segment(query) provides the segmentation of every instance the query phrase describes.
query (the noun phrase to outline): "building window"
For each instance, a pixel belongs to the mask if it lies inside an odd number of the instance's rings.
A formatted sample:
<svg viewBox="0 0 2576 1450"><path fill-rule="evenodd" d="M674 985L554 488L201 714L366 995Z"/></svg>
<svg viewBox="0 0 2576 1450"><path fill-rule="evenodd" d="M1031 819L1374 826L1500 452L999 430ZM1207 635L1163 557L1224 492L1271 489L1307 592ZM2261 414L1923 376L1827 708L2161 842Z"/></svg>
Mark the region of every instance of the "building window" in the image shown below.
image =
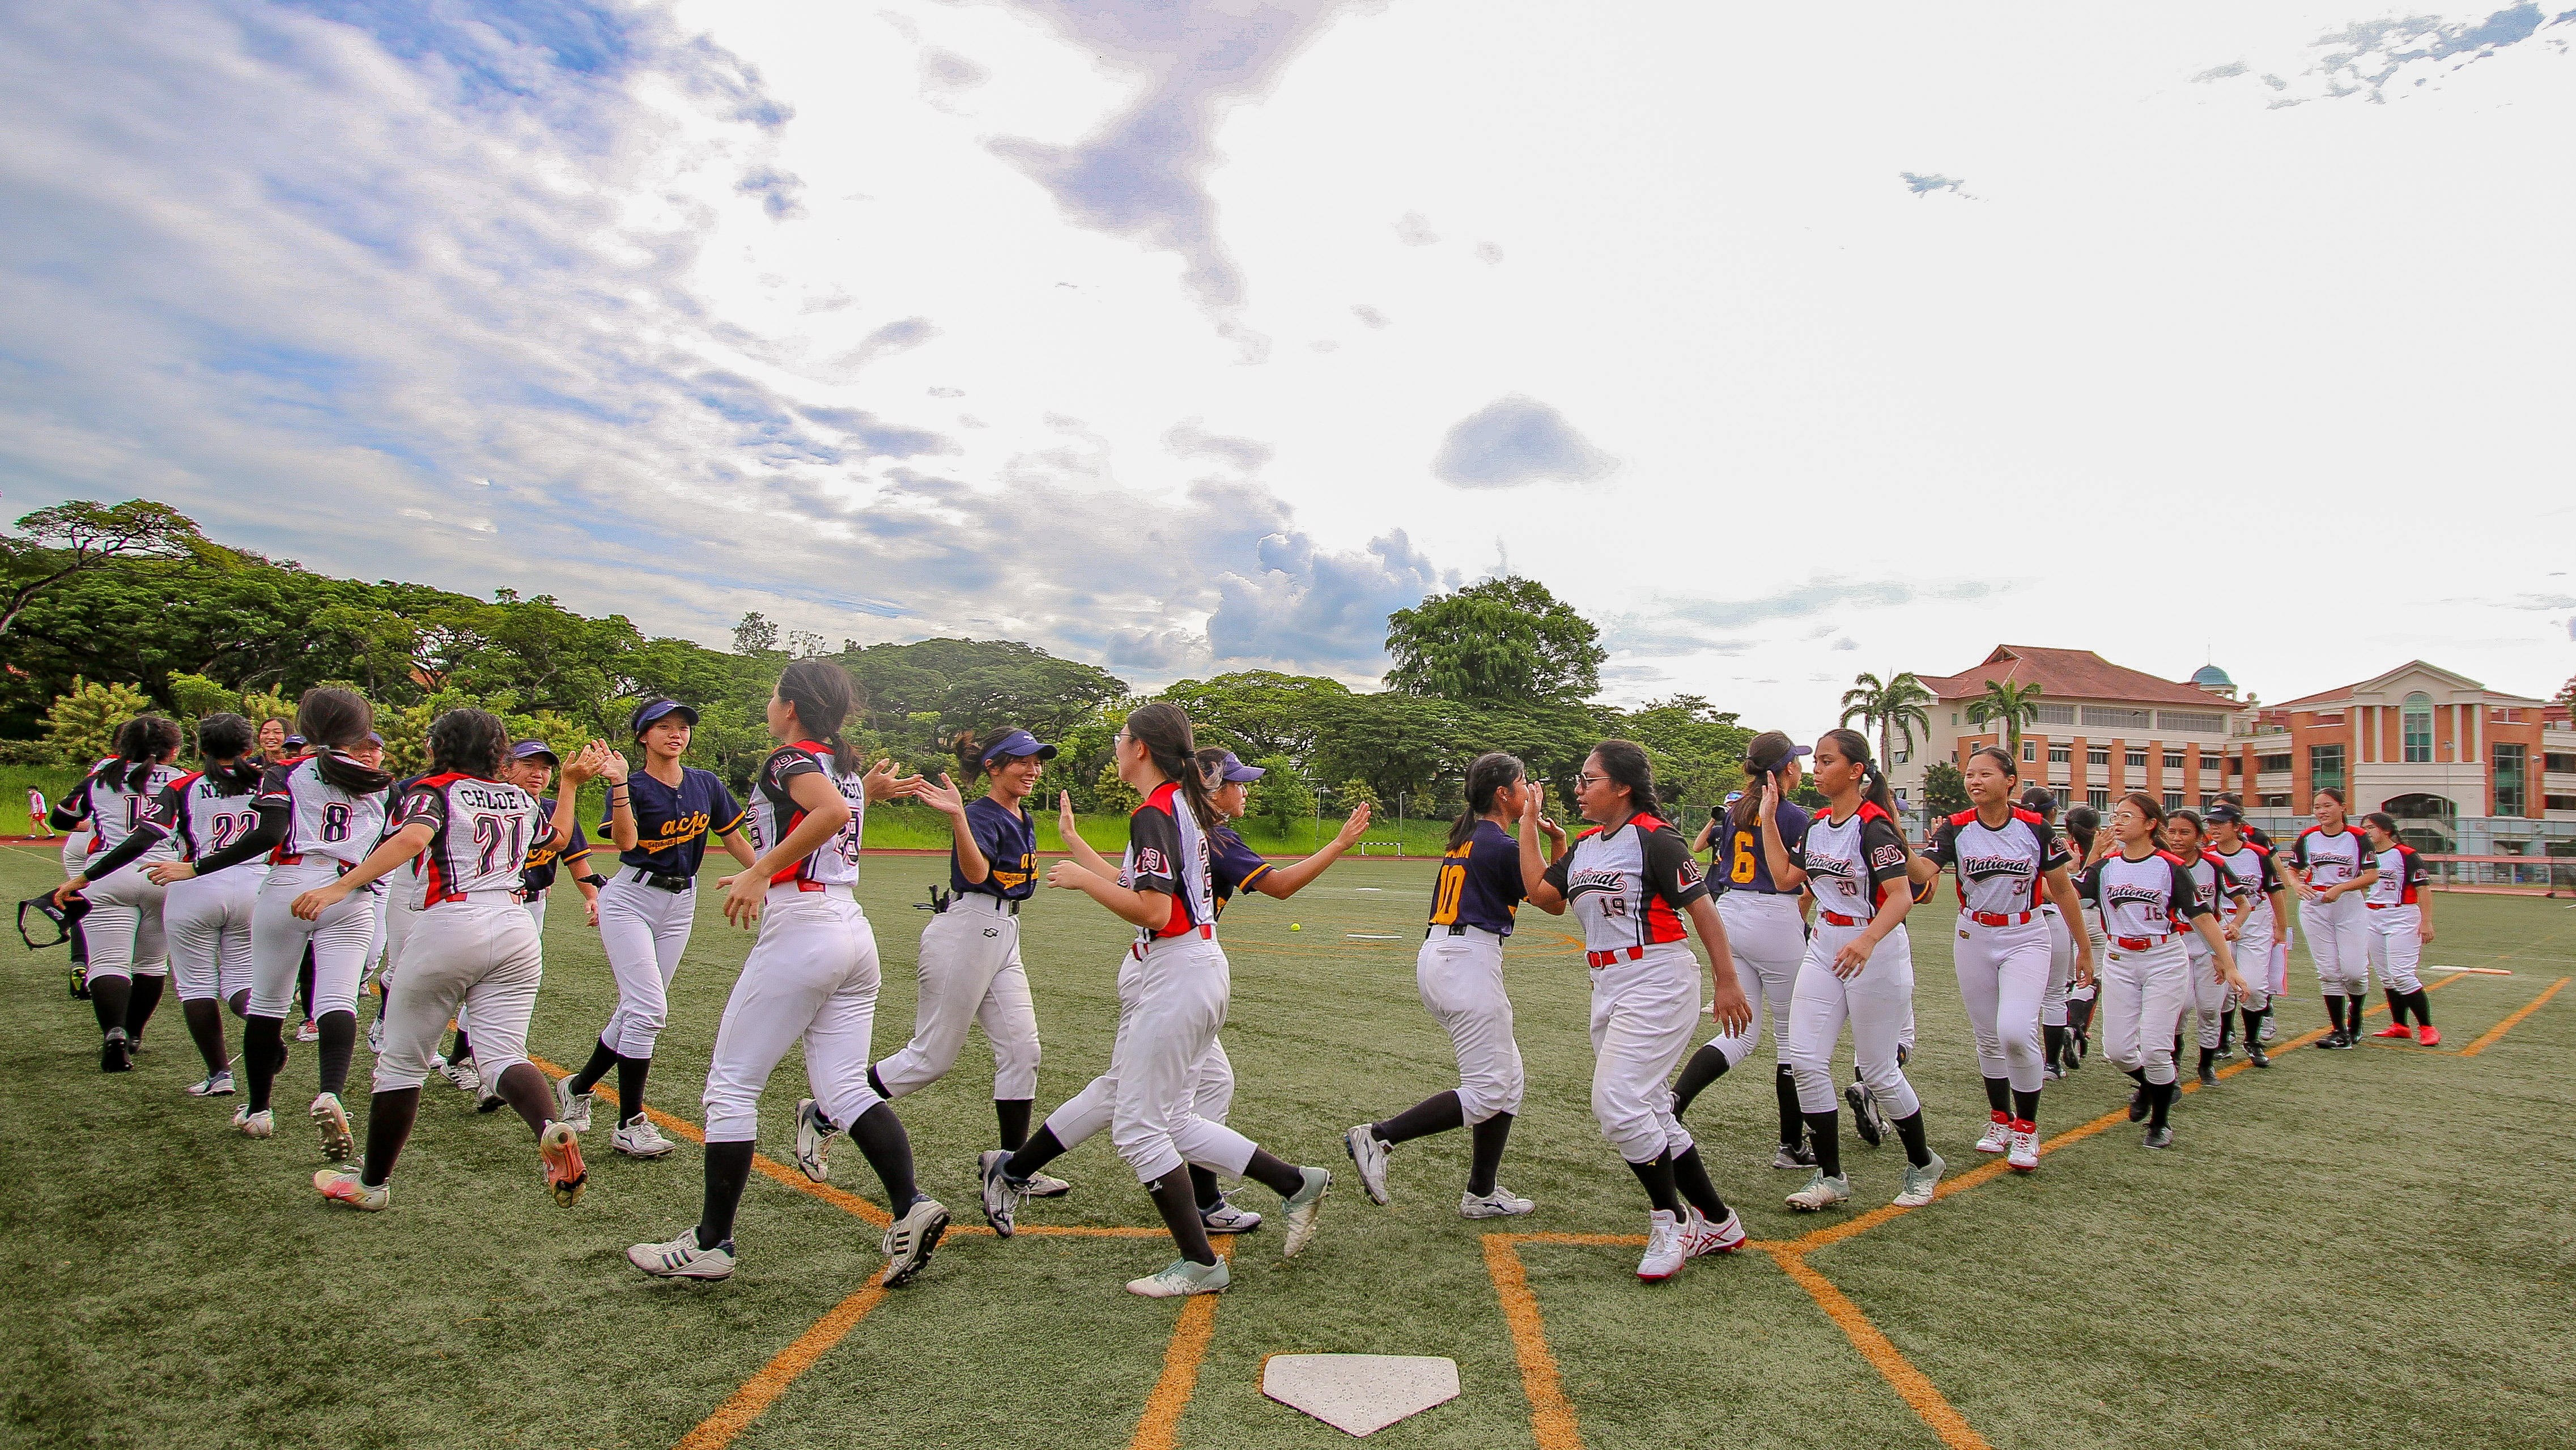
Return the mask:
<svg viewBox="0 0 2576 1450"><path fill-rule="evenodd" d="M2289 809L2291 805L2291 797L2286 794L2275 794L2262 797L2261 804L2265 809Z"/></svg>
<svg viewBox="0 0 2576 1450"><path fill-rule="evenodd" d="M1952 719L1953 727L1958 726L1961 722L1961 717L1960 712L1953 712Z"/></svg>
<svg viewBox="0 0 2576 1450"><path fill-rule="evenodd" d="M2520 743L2499 743L2494 746L2494 814L2500 816L2522 816L2526 809L2525 783L2527 747Z"/></svg>
<svg viewBox="0 0 2576 1450"><path fill-rule="evenodd" d="M2151 712L2144 710L2089 706L2085 706L2081 708L2081 723L2087 726L2105 726L2143 731L2151 729Z"/></svg>
<svg viewBox="0 0 2576 1450"><path fill-rule="evenodd" d="M2049 749L2048 759L2050 764L2054 765L2071 764L2071 748L2063 745L2052 745Z"/></svg>
<svg viewBox="0 0 2576 1450"><path fill-rule="evenodd" d="M2069 807L2072 801L2072 790L2065 787L2055 787L2052 792L2056 799L2061 813Z"/></svg>
<svg viewBox="0 0 2576 1450"><path fill-rule="evenodd" d="M2544 757L2544 768L2547 773L2576 773L2576 754L2556 753L2546 753Z"/></svg>
<svg viewBox="0 0 2576 1450"><path fill-rule="evenodd" d="M2141 770L2146 767L2146 751L2142 748L2130 748L2125 751L2125 766L2130 769Z"/></svg>
<svg viewBox="0 0 2576 1450"><path fill-rule="evenodd" d="M2344 785L2344 747L2340 745L2312 745L2309 749L2310 790L2342 789Z"/></svg>
<svg viewBox="0 0 2576 1450"><path fill-rule="evenodd" d="M2226 727L2225 717L2215 713L2209 713L2166 710L2156 712L2159 730L2204 733L2222 733Z"/></svg>
<svg viewBox="0 0 2576 1450"><path fill-rule="evenodd" d="M2087 804L2098 813L2108 811L2110 806L2109 791L2105 788L2095 787L2087 790Z"/></svg>
<svg viewBox="0 0 2576 1450"><path fill-rule="evenodd" d="M2402 731L2402 760L2406 763L2430 763L2433 758L2433 705L2428 695L2418 691L2405 698L2401 709Z"/></svg>
<svg viewBox="0 0 2576 1450"><path fill-rule="evenodd" d="M2550 811L2576 811L2576 796L2562 795L2549 795L2544 798L2544 809Z"/></svg>
<svg viewBox="0 0 2576 1450"><path fill-rule="evenodd" d="M2256 760L2256 768L2259 773L2267 773L2286 772L2292 769L2292 756L2287 753L2260 755Z"/></svg>
<svg viewBox="0 0 2576 1450"><path fill-rule="evenodd" d="M2163 754L2163 769L2171 771L2178 771L2184 768L2184 752L2175 750L2165 750Z"/></svg>
<svg viewBox="0 0 2576 1450"><path fill-rule="evenodd" d="M1894 753L1894 763L1901 765L1908 763L1910 759L1910 750L1899 750Z"/></svg>
<svg viewBox="0 0 2576 1450"><path fill-rule="evenodd" d="M2088 766L2106 767L2109 763L2109 748L2105 746L2089 746L2087 756Z"/></svg>
<svg viewBox="0 0 2576 1450"><path fill-rule="evenodd" d="M2021 744L2021 758L2024 763L2034 763L2036 759L2036 741L2024 740Z"/></svg>
<svg viewBox="0 0 2576 1450"><path fill-rule="evenodd" d="M2042 704L2035 707L2031 719L2033 723L2055 725L2072 725L2076 723L2076 707L2072 705L2056 705Z"/></svg>
<svg viewBox="0 0 2576 1450"><path fill-rule="evenodd" d="M2164 794L2164 809L2169 812L2182 809L2184 804L2184 798L2182 793L2177 791L2169 791Z"/></svg>

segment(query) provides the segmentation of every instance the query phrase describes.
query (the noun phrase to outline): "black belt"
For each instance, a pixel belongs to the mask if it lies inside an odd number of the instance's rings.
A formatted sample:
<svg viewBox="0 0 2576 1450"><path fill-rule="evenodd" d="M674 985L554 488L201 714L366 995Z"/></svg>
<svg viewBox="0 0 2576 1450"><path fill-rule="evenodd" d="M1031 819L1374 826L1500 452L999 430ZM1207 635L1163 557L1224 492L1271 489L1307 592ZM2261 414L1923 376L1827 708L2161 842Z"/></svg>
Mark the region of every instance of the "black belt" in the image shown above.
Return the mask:
<svg viewBox="0 0 2576 1450"><path fill-rule="evenodd" d="M934 884L928 888L929 903L915 903L916 909L925 909L941 915L969 896L983 896L991 898L1007 909L1007 914L1014 917L1021 913L1022 900L1000 896L996 893L979 891L945 892Z"/></svg>
<svg viewBox="0 0 2576 1450"><path fill-rule="evenodd" d="M690 875L670 875L654 872L642 867L635 867L629 880L675 894L685 893L693 888L694 877Z"/></svg>
<svg viewBox="0 0 2576 1450"><path fill-rule="evenodd" d="M1445 931L1448 936L1463 936L1469 928L1463 924L1450 924L1446 925L1434 923L1426 928L1426 938L1437 932Z"/></svg>

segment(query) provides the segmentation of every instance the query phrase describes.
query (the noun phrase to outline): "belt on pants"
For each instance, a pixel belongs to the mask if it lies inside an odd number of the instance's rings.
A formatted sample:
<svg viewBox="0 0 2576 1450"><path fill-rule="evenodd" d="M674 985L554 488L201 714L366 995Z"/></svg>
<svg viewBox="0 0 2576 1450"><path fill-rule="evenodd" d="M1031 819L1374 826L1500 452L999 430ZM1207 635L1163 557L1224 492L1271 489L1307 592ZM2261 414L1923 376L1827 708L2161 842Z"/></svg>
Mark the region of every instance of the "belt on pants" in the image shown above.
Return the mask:
<svg viewBox="0 0 2576 1450"><path fill-rule="evenodd" d="M968 891L949 898L949 907L953 909L972 904L995 915L1018 916L1023 902L998 896L985 892Z"/></svg>
<svg viewBox="0 0 2576 1450"><path fill-rule="evenodd" d="M1860 918L1820 909L1818 914L1828 924L1846 927L1860 925Z"/></svg>
<svg viewBox="0 0 2576 1450"><path fill-rule="evenodd" d="M798 894L821 894L843 900L854 900L852 889L847 883L823 883L801 880L791 882L773 882L766 895L770 897L780 897L792 888Z"/></svg>
<svg viewBox="0 0 2576 1450"><path fill-rule="evenodd" d="M677 894L689 891L693 888L694 880L693 876L658 873L636 866L628 879L634 883L648 885L658 889Z"/></svg>
<svg viewBox="0 0 2576 1450"><path fill-rule="evenodd" d="M1602 951L1587 951L1587 965L1595 969L1611 965L1620 960L1640 960L1644 954L1643 946L1632 946L1624 948Z"/></svg>
<svg viewBox="0 0 2576 1450"><path fill-rule="evenodd" d="M2119 937L2113 938L2114 943L2123 950L2134 951L2143 951L2173 939L2173 934L2151 937Z"/></svg>
<svg viewBox="0 0 2576 1450"><path fill-rule="evenodd" d="M1157 935L1150 938L1141 937L1130 946L1131 954L1140 959L1144 956L1147 948L1157 942L1177 938ZM1213 939L1213 926L1206 924L1201 924L1180 935L1194 934L1201 939Z"/></svg>
<svg viewBox="0 0 2576 1450"><path fill-rule="evenodd" d="M2033 910L2016 913L1963 912L1962 914L1981 926L2001 926L2027 923L2037 914Z"/></svg>
<svg viewBox="0 0 2576 1450"><path fill-rule="evenodd" d="M2381 910L2391 909L2403 903L2390 903L2364 902L2367 910Z"/></svg>
<svg viewBox="0 0 2576 1450"><path fill-rule="evenodd" d="M523 904L525 898L522 893L508 890L494 889L451 893L436 898L426 903L424 909L450 903L461 903L484 906Z"/></svg>

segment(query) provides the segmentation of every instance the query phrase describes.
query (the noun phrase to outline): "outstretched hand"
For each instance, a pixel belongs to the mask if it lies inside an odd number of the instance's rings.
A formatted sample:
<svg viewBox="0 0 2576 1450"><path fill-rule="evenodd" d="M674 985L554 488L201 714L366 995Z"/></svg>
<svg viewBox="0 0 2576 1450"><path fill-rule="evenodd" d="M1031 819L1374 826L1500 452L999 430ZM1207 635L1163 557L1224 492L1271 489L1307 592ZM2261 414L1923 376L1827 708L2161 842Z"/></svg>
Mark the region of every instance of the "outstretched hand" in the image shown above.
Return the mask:
<svg viewBox="0 0 2576 1450"><path fill-rule="evenodd" d="M954 818L962 818L966 812L961 791L943 771L936 786L923 777L912 791L913 796L941 813Z"/></svg>
<svg viewBox="0 0 2576 1450"><path fill-rule="evenodd" d="M1336 834L1335 843L1345 849L1359 840L1370 822L1372 808L1364 800L1354 808Z"/></svg>

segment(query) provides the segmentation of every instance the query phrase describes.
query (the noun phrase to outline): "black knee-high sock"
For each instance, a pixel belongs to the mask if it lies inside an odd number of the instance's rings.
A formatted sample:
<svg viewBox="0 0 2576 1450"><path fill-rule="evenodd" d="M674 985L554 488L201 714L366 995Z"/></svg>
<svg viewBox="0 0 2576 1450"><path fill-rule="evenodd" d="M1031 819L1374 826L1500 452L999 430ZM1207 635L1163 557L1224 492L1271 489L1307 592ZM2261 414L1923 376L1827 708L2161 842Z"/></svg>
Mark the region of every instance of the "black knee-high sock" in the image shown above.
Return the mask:
<svg viewBox="0 0 2576 1450"><path fill-rule="evenodd" d="M2150 1112L2149 1126L2154 1129L2168 1126L2169 1112L2179 1092L2179 1082L2160 1084L2150 1084L2148 1088Z"/></svg>
<svg viewBox="0 0 2576 1450"><path fill-rule="evenodd" d="M591 1056L583 1068L572 1079L572 1090L577 1094L590 1092L601 1078L620 1061L619 1055L605 1043L595 1043Z"/></svg>
<svg viewBox="0 0 2576 1450"><path fill-rule="evenodd" d="M1028 1136L1034 1101L1026 1099L1014 1100L994 1099L999 1138L998 1145L1005 1150L1015 1150L1025 1142Z"/></svg>
<svg viewBox="0 0 2576 1450"><path fill-rule="evenodd" d="M1175 1169L1148 1185L1148 1191L1182 1258L1202 1266L1216 1264L1217 1258L1195 1199L1190 1176L1185 1170Z"/></svg>
<svg viewBox="0 0 2576 1450"><path fill-rule="evenodd" d="M2142 1089L2146 1087L2148 1083L2143 1066L2124 1069L2125 1074Z"/></svg>
<svg viewBox="0 0 2576 1450"><path fill-rule="evenodd" d="M707 1143L704 1151L705 1181L701 1221L695 1230L700 1249L713 1249L731 1238L736 1213L751 1170L755 1147L751 1141Z"/></svg>
<svg viewBox="0 0 2576 1450"><path fill-rule="evenodd" d="M71 960L76 964L85 965L90 961L84 923L74 922L70 929L70 938Z"/></svg>
<svg viewBox="0 0 2576 1450"><path fill-rule="evenodd" d="M880 1100L844 1129L861 1151L884 1185L890 1211L900 1217L922 1196L916 1187L912 1151L908 1136L891 1105Z"/></svg>
<svg viewBox="0 0 2576 1450"><path fill-rule="evenodd" d="M2259 1046L2261 1024L2268 1011L2258 1011L2250 1009L2240 1009L2244 1042L2250 1052Z"/></svg>
<svg viewBox="0 0 2576 1450"><path fill-rule="evenodd" d="M644 1099L652 1059L620 1056L617 1061L617 1073L619 1101L619 1114L621 1121L631 1120L644 1112Z"/></svg>
<svg viewBox="0 0 2576 1450"><path fill-rule="evenodd" d="M2079 1036L2089 1036L2089 1029L2097 1003L2095 998L2085 998L2069 1002L2070 1031Z"/></svg>
<svg viewBox="0 0 2576 1450"><path fill-rule="evenodd" d="M1793 1070L1786 1064L1779 1064L1775 1069L1775 1098L1777 1103L1779 1142L1794 1152L1802 1146L1807 1135L1806 1119L1798 1103Z"/></svg>
<svg viewBox="0 0 2576 1450"><path fill-rule="evenodd" d="M284 1059L282 1019L253 1014L244 1017L242 1062L248 1078L248 1107L253 1112L270 1110L273 1084Z"/></svg>
<svg viewBox="0 0 2576 1450"><path fill-rule="evenodd" d="M245 988L236 991L226 1000L226 1004L236 1019L243 1019L247 1017L249 990Z"/></svg>
<svg viewBox="0 0 2576 1450"><path fill-rule="evenodd" d="M1922 1113L1919 1108L1915 1113L1893 1122L1910 1163L1917 1168L1928 1166L1931 1160Z"/></svg>
<svg viewBox="0 0 2576 1450"><path fill-rule="evenodd" d="M1304 1185L1303 1170L1256 1146L1244 1176L1269 1188L1284 1199L1301 1190Z"/></svg>
<svg viewBox="0 0 2576 1450"><path fill-rule="evenodd" d="M2391 987L2383 986L2383 991L2390 1011L2392 1025L2404 1026L2407 1022L2408 1008L2406 995Z"/></svg>
<svg viewBox="0 0 2576 1450"><path fill-rule="evenodd" d="M167 980L166 976L150 975L133 978L130 997L124 1016L124 1025L129 1038L138 1040L163 995Z"/></svg>
<svg viewBox="0 0 2576 1450"><path fill-rule="evenodd" d="M2365 1009L2367 1005L2366 993L2347 996L2346 1014L2350 1033L2357 1037L2361 1034L2361 1028L2365 1019Z"/></svg>
<svg viewBox="0 0 2576 1450"><path fill-rule="evenodd" d="M1005 1162L1002 1170L1005 1176L1015 1181L1024 1181L1064 1152L1065 1148L1049 1127L1042 1123L1034 1132Z"/></svg>
<svg viewBox="0 0 2576 1450"><path fill-rule="evenodd" d="M2216 1059L2216 1048L2200 1048L2198 1055L2198 1066L2200 1071L2205 1073L2212 1070Z"/></svg>
<svg viewBox="0 0 2576 1450"><path fill-rule="evenodd" d="M110 1031L123 1031L131 989L131 978L123 976L92 976L89 986L94 1015L103 1037Z"/></svg>
<svg viewBox="0 0 2576 1450"><path fill-rule="evenodd" d="M460 1026L456 1029L449 1056L450 1061L461 1061L472 1057L473 1051L468 1032L464 1027Z"/></svg>
<svg viewBox="0 0 2576 1450"><path fill-rule="evenodd" d="M1671 1159L1672 1180L1679 1195L1694 1207L1711 1224L1723 1223L1730 1211L1710 1181L1698 1150L1696 1145Z"/></svg>
<svg viewBox="0 0 2576 1450"><path fill-rule="evenodd" d="M1646 1191L1655 1210L1679 1214L1680 1204L1675 1183L1671 1156L1668 1150L1656 1159L1644 1163L1632 1162L1627 1165Z"/></svg>
<svg viewBox="0 0 2576 1450"><path fill-rule="evenodd" d="M309 945L305 950L298 972L297 983L297 999L303 1008L303 1021L314 1021L313 999L315 968L313 949Z"/></svg>
<svg viewBox="0 0 2576 1450"><path fill-rule="evenodd" d="M2012 1093L2012 1116L2022 1123L2035 1124L2042 1093L2038 1089L2026 1092L2016 1089Z"/></svg>
<svg viewBox="0 0 2576 1450"><path fill-rule="evenodd" d="M1392 1145L1465 1126L1462 1102L1455 1090L1444 1090L1386 1120L1371 1125L1372 1134L1382 1142Z"/></svg>
<svg viewBox="0 0 2576 1450"><path fill-rule="evenodd" d="M1676 1116L1686 1112L1698 1094L1725 1074L1731 1065L1724 1053L1714 1042L1700 1046L1685 1064L1673 1086L1674 1102L1673 1110Z"/></svg>
<svg viewBox="0 0 2576 1450"><path fill-rule="evenodd" d="M2432 1021L2429 1014L2429 999L2427 989L2419 988L2407 994L2407 1002L2420 1026L2432 1026Z"/></svg>
<svg viewBox="0 0 2576 1450"><path fill-rule="evenodd" d="M1513 1114L1499 1112L1471 1127L1472 1142L1471 1165L1466 1187L1467 1192L1481 1197L1495 1192L1497 1170L1508 1141L1514 1118Z"/></svg>
<svg viewBox="0 0 2576 1450"><path fill-rule="evenodd" d="M1840 1115L1838 1110L1804 1114L1809 1146L1815 1155L1817 1167L1828 1177L1842 1177L1842 1169L1839 1148L1839 1133Z"/></svg>
<svg viewBox="0 0 2576 1450"><path fill-rule="evenodd" d="M526 1123L532 1134L540 1134L554 1118L558 1108L550 1081L542 1070L529 1063L519 1061L484 1085L486 1090L502 1098Z"/></svg>
<svg viewBox="0 0 2576 1450"><path fill-rule="evenodd" d="M2332 1031L2338 1033L2345 1032L2344 998L2341 994L2329 993L2323 998L2330 1017Z"/></svg>
<svg viewBox="0 0 2576 1450"><path fill-rule="evenodd" d="M318 1036L317 1044L319 1091L338 1095L344 1088L353 1054L357 1031L355 1014L347 1010L333 1010L324 1013L317 1021Z"/></svg>
<svg viewBox="0 0 2576 1450"><path fill-rule="evenodd" d="M222 1019L221 1004L213 998L182 1001L183 1019L210 1075L227 1071L230 1066Z"/></svg>
<svg viewBox="0 0 2576 1450"><path fill-rule="evenodd" d="M1188 1170L1196 1204L1203 1213L1212 1211L1224 1202L1221 1186L1217 1176L1212 1170L1196 1165L1189 1165Z"/></svg>
<svg viewBox="0 0 2576 1450"><path fill-rule="evenodd" d="M2069 1035L2069 1027L2043 1025L2044 1060L2050 1066L2062 1066Z"/></svg>
<svg viewBox="0 0 2576 1450"><path fill-rule="evenodd" d="M416 1119L421 1090L415 1087L374 1093L371 1097L365 1151L360 1174L361 1182L370 1187L382 1185L388 1180Z"/></svg>
<svg viewBox="0 0 2576 1450"><path fill-rule="evenodd" d="M2009 1079L2002 1077L1985 1077L1983 1081L1990 1110L2010 1115L2012 1102Z"/></svg>

